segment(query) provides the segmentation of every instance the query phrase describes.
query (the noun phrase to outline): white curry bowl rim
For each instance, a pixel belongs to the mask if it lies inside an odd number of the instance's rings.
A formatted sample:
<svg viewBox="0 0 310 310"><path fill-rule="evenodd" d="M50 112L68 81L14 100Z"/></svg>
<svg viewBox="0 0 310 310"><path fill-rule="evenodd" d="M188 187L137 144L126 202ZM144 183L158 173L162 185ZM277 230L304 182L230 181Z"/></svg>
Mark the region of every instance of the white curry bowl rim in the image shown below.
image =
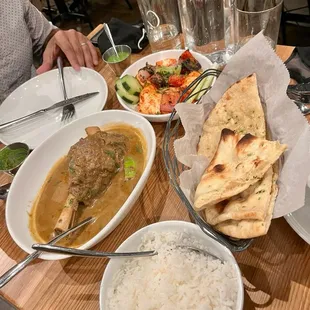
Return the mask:
<svg viewBox="0 0 310 310"><path fill-rule="evenodd" d="M202 245L206 246L212 254L214 254L223 260L230 262L233 266L236 273L237 289L237 297L235 310L242 310L244 301L244 290L241 272L237 262L230 250L204 233L196 224L190 222L178 220L169 220L167 221L157 222L144 227L135 232L130 236L117 248L116 252L123 252L136 251L141 242L142 236L144 236L147 232L152 231L160 232L169 231L185 232L194 238L200 241ZM118 259L111 259L107 265L104 272L100 286L100 291L99 295L100 299L100 310L106 310L107 293L114 276L120 269L127 258L120 258Z"/></svg>
<svg viewBox="0 0 310 310"><path fill-rule="evenodd" d="M31 248L32 244L37 243L32 237L29 228L29 218L28 213L31 209L35 199L49 172L56 162L69 151L70 146L77 142L80 138L86 136L85 128L89 126L103 126L108 124L121 123L127 124L139 128L144 137L147 145L147 151L145 167L143 172L137 184L125 202L110 221L100 232L79 248L84 249L89 249L109 235L120 223L129 212L140 195L146 183L150 173L155 156L156 148L156 139L154 129L148 121L140 116L126 111L116 110L109 110L95 113L86 117L77 120L67 125L51 136L32 152L21 167L13 180L9 193L6 205L5 217L8 230L12 238L19 247L29 254L35 251ZM66 255L48 253L44 253L39 257L46 260L57 260L70 257Z"/></svg>
<svg viewBox="0 0 310 310"><path fill-rule="evenodd" d="M140 68L144 67L147 62L154 65L156 61L162 60L166 58L178 58L186 49L172 49L170 50L165 50L158 52L150 54L138 60L133 63L124 71L120 77L121 78L128 74L135 76ZM122 107L128 111L135 113L144 117L151 122L167 122L172 113L155 115L156 114L146 114L139 112L135 110L136 105L127 104L120 96L116 93L118 100ZM201 65L204 71L212 66L212 62L205 56L199 53L192 51L190 51L194 57L198 60ZM174 118L175 119L179 118L177 114Z"/></svg>

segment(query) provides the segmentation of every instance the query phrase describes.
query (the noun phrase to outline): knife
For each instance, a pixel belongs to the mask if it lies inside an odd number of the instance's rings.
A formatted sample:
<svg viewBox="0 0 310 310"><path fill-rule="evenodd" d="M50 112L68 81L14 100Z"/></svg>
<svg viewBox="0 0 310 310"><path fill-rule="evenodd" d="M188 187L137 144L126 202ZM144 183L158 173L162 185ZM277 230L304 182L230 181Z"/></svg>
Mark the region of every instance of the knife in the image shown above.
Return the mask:
<svg viewBox="0 0 310 310"><path fill-rule="evenodd" d="M33 117L44 113L51 110L58 108L63 107L70 104L74 104L74 105L82 101L92 97L100 93L98 92L91 92L93 93L88 93L74 97L73 97L69 99L60 101L61 102L56 103L51 106L47 108L41 109L37 111L27 115L11 121L1 124L0 125L0 130L11 126Z"/></svg>
<svg viewBox="0 0 310 310"><path fill-rule="evenodd" d="M6 284L22 270L31 262L37 258L39 257L42 252L38 251L35 251L29 255L24 259L22 261L15 265L0 277L0 288L1 288ZM49 242L46 244L53 245L71 233L79 229L85 225L90 223L94 221L95 219L96 218L89 217L88 218L84 220L70 229L64 232L57 236Z"/></svg>

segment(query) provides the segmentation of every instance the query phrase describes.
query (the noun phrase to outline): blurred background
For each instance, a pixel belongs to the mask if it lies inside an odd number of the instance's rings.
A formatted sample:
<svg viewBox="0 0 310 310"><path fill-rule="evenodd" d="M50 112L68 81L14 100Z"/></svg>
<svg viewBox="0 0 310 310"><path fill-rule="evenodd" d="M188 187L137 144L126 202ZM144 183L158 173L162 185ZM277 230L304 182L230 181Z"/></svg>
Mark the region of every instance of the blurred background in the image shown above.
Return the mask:
<svg viewBox="0 0 310 310"><path fill-rule="evenodd" d="M87 35L91 29L104 22L109 22L112 16L128 23L135 23L141 20L139 9L136 0L31 0L32 3L41 11L57 26L63 29L68 29L73 28ZM279 35L278 44L297 46L310 46L310 0L284 0L284 7L282 15L281 27Z"/></svg>

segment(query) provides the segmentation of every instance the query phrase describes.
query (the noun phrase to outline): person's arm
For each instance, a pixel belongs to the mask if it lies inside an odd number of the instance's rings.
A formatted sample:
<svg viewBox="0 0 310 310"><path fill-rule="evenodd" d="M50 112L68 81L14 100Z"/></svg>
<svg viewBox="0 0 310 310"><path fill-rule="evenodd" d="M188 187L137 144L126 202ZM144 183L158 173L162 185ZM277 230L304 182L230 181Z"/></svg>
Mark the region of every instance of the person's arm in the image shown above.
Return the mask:
<svg viewBox="0 0 310 310"><path fill-rule="evenodd" d="M24 5L24 17L27 24L28 28L32 41L33 48L33 52L36 56L41 55L49 39L53 36L58 29L52 25L34 5L31 4L29 0L22 0Z"/></svg>
<svg viewBox="0 0 310 310"><path fill-rule="evenodd" d="M48 43L52 38L59 30L59 29L55 27L55 28L51 30L51 31L45 40L43 47L43 51L44 51Z"/></svg>
<svg viewBox="0 0 310 310"><path fill-rule="evenodd" d="M34 55L38 56L43 55L43 60L42 65L37 69L37 73L40 74L52 69L54 63L58 56L64 55L68 60L74 69L79 70L81 66L87 66L88 68L92 68L98 64L98 58L97 51L88 38L83 35L83 34L72 29L66 31L60 30L49 23L42 13L37 10L28 0L19 0L24 2L24 17L27 24L32 41Z"/></svg>

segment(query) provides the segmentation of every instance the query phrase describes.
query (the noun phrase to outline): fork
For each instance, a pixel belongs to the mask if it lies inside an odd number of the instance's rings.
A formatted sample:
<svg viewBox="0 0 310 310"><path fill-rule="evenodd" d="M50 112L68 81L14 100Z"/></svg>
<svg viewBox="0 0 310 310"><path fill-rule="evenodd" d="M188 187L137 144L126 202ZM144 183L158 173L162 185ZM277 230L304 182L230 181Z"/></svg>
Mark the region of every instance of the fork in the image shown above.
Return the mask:
<svg viewBox="0 0 310 310"><path fill-rule="evenodd" d="M68 104L70 105L67 105L63 107L63 111L61 121L67 121L67 120L69 121L75 114L75 108L73 104Z"/></svg>
<svg viewBox="0 0 310 310"><path fill-rule="evenodd" d="M67 100L68 98L65 86L64 76L63 69L63 62L61 57L59 56L57 59L57 64L63 92L64 100ZM64 105L63 109L61 121L68 121L74 116L75 112L75 108L73 104L69 104L65 106Z"/></svg>
<svg viewBox="0 0 310 310"><path fill-rule="evenodd" d="M302 102L295 100L294 101L294 102L305 117L306 115L310 114L310 107L306 104Z"/></svg>

